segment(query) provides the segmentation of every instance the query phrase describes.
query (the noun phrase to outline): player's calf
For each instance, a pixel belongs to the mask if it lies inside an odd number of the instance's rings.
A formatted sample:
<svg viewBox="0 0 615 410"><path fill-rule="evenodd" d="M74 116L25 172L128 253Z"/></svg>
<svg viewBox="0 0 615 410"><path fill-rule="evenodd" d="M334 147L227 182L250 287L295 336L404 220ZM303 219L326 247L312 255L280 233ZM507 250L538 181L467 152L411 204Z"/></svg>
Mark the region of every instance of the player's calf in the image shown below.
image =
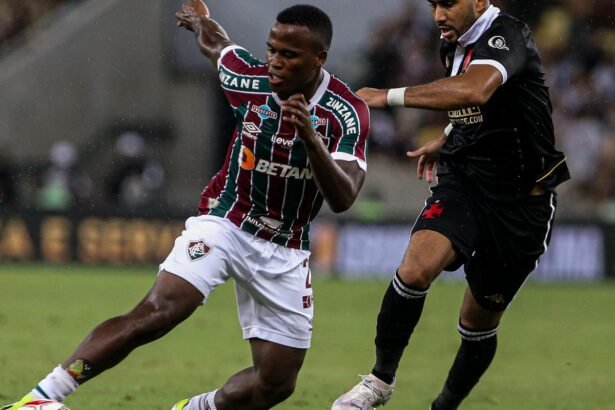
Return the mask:
<svg viewBox="0 0 615 410"><path fill-rule="evenodd" d="M458 329L462 340L454 362L451 368L443 389L432 404L431 410L456 410L461 403L470 392L490 365L495 354L497 346L497 328L482 330L472 330L465 328L460 322Z"/></svg>
<svg viewBox="0 0 615 410"><path fill-rule="evenodd" d="M253 369L249 369L250 377L243 377L231 378L217 393L221 402L224 403L224 409L250 409L248 410L268 409L282 402L292 395L294 391L296 383L296 378L290 377L286 379L278 376L268 377ZM247 376L246 371L244 371L244 376Z"/></svg>

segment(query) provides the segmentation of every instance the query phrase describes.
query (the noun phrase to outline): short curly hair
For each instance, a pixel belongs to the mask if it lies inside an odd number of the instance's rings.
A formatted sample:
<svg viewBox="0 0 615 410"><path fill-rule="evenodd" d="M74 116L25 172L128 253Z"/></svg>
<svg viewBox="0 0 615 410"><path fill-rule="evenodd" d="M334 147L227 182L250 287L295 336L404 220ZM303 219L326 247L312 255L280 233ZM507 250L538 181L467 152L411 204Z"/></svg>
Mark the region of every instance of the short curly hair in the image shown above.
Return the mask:
<svg viewBox="0 0 615 410"><path fill-rule="evenodd" d="M333 32L332 23L328 15L319 8L312 5L296 5L285 9L278 14L277 19L277 23L295 25L307 27L311 32L315 34L324 50L328 50L331 44Z"/></svg>

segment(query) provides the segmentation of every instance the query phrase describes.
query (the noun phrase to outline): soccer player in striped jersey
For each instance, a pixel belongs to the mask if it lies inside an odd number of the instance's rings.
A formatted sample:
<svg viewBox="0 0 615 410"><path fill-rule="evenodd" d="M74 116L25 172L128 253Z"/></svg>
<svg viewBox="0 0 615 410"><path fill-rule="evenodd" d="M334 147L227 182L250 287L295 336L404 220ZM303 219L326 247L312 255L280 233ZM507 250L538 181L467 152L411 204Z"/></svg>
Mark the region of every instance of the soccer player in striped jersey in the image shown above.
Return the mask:
<svg viewBox="0 0 615 410"><path fill-rule="evenodd" d="M209 17L207 7L199 0L189 0L177 14L178 25L195 33L199 49L218 68L221 85L235 113L237 127L232 135L224 166L203 191L199 216L190 218L170 254L162 264L154 286L141 302L127 314L107 320L94 329L72 355L46 377L21 401L5 408L14 409L31 398L50 398L61 401L81 384L119 363L136 347L160 338L193 313L196 308L205 302L216 287L231 278L235 280L240 324L252 350L253 365L236 373L220 388L179 402L172 408L189 410L220 409L268 409L291 396L311 338L313 302L309 263L309 225L325 201L334 212L343 212L352 205L363 183L366 169L366 140L369 129L369 112L366 104L337 79L323 69L332 37L332 23L324 11L312 6L293 6L282 11L271 29L267 43L267 62L258 61L246 50L232 43L223 28Z"/></svg>

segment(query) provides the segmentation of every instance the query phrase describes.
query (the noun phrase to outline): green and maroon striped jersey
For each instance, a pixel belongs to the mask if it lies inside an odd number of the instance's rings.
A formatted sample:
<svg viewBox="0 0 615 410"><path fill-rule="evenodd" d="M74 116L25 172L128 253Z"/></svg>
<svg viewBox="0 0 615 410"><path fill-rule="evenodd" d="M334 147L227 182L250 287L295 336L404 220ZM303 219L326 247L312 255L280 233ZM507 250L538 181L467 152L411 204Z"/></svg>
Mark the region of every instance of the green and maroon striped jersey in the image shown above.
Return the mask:
<svg viewBox="0 0 615 410"><path fill-rule="evenodd" d="M246 50L237 46L231 46L224 49L218 62L220 83L235 115L236 125L223 168L214 176L201 195L200 213L227 218L243 230L278 244L293 248L309 249L309 225L320 209L324 200L316 185L305 148L294 127L283 120L279 97L270 91L267 65L256 59ZM369 110L365 103L342 82L324 70L324 79L309 104L313 126L335 160L356 160L361 167L366 170L367 138L369 130Z"/></svg>

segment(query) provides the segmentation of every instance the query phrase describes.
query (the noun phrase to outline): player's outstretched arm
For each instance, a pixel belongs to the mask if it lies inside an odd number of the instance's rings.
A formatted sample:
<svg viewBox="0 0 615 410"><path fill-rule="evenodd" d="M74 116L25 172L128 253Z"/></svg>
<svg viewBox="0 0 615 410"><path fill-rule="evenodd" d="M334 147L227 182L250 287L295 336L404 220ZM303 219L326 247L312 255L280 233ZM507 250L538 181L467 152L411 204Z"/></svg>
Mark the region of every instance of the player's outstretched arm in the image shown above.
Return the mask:
<svg viewBox="0 0 615 410"><path fill-rule="evenodd" d="M434 110L446 110L470 107L484 104L503 83L503 77L499 70L489 65L470 65L467 71L461 75L446 78L422 85L393 89L363 88L357 91L357 95L363 99L370 108L384 108L388 106L401 106Z"/></svg>
<svg viewBox="0 0 615 410"><path fill-rule="evenodd" d="M378 89L374 88L364 87L357 91L356 94L365 101L366 104L371 108L385 108L388 106L387 99L387 89Z"/></svg>
<svg viewBox="0 0 615 410"><path fill-rule="evenodd" d="M197 39L197 43L200 50L205 56L209 58L213 65L217 67L217 63L222 50L227 46L233 44L222 26L214 20L210 18L209 10L202 0L189 0L182 5L181 10L176 13L177 23L178 27L183 27L190 31L194 32Z"/></svg>

